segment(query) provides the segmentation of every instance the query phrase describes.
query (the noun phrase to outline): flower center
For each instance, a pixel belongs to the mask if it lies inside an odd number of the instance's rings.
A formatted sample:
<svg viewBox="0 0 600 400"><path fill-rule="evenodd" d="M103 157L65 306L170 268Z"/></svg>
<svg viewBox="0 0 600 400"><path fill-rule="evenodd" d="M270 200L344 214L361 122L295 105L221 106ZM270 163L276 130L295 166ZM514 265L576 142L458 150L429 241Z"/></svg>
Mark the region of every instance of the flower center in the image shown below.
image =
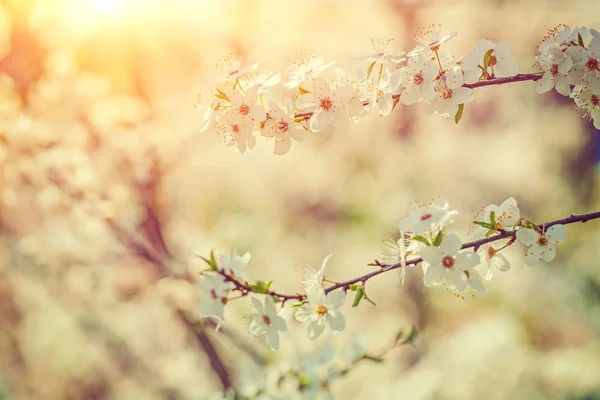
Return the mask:
<svg viewBox="0 0 600 400"><path fill-rule="evenodd" d="M333 103L329 97L325 97L320 100L320 105L323 110L328 111L332 108L333 104Z"/></svg>
<svg viewBox="0 0 600 400"><path fill-rule="evenodd" d="M263 318L263 323L268 326L271 322L269 317L267 315L263 315L262 320Z"/></svg>
<svg viewBox="0 0 600 400"><path fill-rule="evenodd" d="M211 289L210 292L211 297L214 299L218 298L217 297L216 291L213 289Z"/></svg>
<svg viewBox="0 0 600 400"><path fill-rule="evenodd" d="M328 310L327 309L325 306L321 305L319 305L318 307L317 305L316 311L318 315L322 316L326 315Z"/></svg>
<svg viewBox="0 0 600 400"><path fill-rule="evenodd" d="M546 237L542 236L540 236L537 242L540 246L546 246L548 245L548 241Z"/></svg>
<svg viewBox="0 0 600 400"><path fill-rule="evenodd" d="M488 258L490 259L494 257L497 252L492 246L490 246L487 251Z"/></svg>
<svg viewBox="0 0 600 400"><path fill-rule="evenodd" d="M599 66L599 62L597 59L589 58L588 57L588 61L586 63L586 68L591 71L596 70L600 70Z"/></svg>
<svg viewBox="0 0 600 400"><path fill-rule="evenodd" d="M431 218L432 216L432 214L428 213L423 215L422 215L420 219L421 221L425 221Z"/></svg>
<svg viewBox="0 0 600 400"><path fill-rule="evenodd" d="M285 121L284 120L280 120L277 125L277 129L281 132L287 132L289 124Z"/></svg>
<svg viewBox="0 0 600 400"><path fill-rule="evenodd" d="M442 266L446 268L452 268L454 265L455 261L453 257L449 256L445 256L442 260Z"/></svg>
<svg viewBox="0 0 600 400"><path fill-rule="evenodd" d="M554 64L550 67L549 71L552 75L552 76L556 77L558 74L558 64Z"/></svg>
<svg viewBox="0 0 600 400"><path fill-rule="evenodd" d="M240 130L238 125L236 124L234 125L232 125L232 131L235 133L239 133Z"/></svg>
<svg viewBox="0 0 600 400"><path fill-rule="evenodd" d="M447 88L446 88L442 90L442 98L446 100L451 99L452 97L453 92L451 89Z"/></svg>
<svg viewBox="0 0 600 400"><path fill-rule="evenodd" d="M497 60L496 56L492 55L489 60L489 64L488 65L492 67L496 65L497 64Z"/></svg>
<svg viewBox="0 0 600 400"><path fill-rule="evenodd" d="M416 85L420 85L424 80L422 73L416 73L418 74L414 75L413 80Z"/></svg>
<svg viewBox="0 0 600 400"><path fill-rule="evenodd" d="M239 113L243 115L249 115L250 111L250 107L248 105L244 104L242 105L241 105L239 109Z"/></svg>
<svg viewBox="0 0 600 400"><path fill-rule="evenodd" d="M593 94L590 98L590 101L593 106L598 107L600 104L600 99L597 95Z"/></svg>

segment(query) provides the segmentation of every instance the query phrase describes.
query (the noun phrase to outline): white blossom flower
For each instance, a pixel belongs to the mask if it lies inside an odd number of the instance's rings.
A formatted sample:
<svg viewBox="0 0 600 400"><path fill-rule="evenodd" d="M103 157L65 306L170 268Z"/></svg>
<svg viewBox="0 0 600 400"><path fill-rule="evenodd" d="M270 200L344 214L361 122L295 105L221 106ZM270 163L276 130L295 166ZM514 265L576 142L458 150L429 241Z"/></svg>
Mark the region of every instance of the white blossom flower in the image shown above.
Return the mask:
<svg viewBox="0 0 600 400"><path fill-rule="evenodd" d="M281 78L281 74L278 73L276 74L272 71L265 69L259 69L246 74L242 79L243 85L246 89L246 90L252 87L257 87L257 93L260 95L268 93L272 87L276 86L280 82Z"/></svg>
<svg viewBox="0 0 600 400"><path fill-rule="evenodd" d="M322 290L322 286L326 268L328 263L333 256L333 254L328 254L325 258L320 269L318 271L309 265L306 265L302 283L306 294L310 293L314 291Z"/></svg>
<svg viewBox="0 0 600 400"><path fill-rule="evenodd" d="M464 292L469 287L478 292L483 293L485 289L477 273L472 269L480 262L478 254L470 251L459 253L462 243L459 237L452 232L443 238L439 248L434 246L429 246L421 250L421 257L423 258L424 282L425 286L437 286L446 284L460 293Z"/></svg>
<svg viewBox="0 0 600 400"><path fill-rule="evenodd" d="M389 53L388 48L391 43L394 40L390 38L376 38L372 37L371 40L372 45L376 53L371 53L364 56L358 58L383 64L387 62L398 63L405 59L404 56L405 52L401 51L396 53Z"/></svg>
<svg viewBox="0 0 600 400"><path fill-rule="evenodd" d="M291 147L291 139L299 142L303 141L307 131L300 124L294 121L294 113L291 101L288 97L283 105L275 102L271 102L267 118L261 131L262 135L267 138L273 138L275 145L274 154L278 155L282 155L288 152Z"/></svg>
<svg viewBox="0 0 600 400"><path fill-rule="evenodd" d="M364 90L368 95L367 100L369 104L368 107L369 110L378 109L380 115L385 116L389 115L393 109L394 103L393 96L396 92L400 83L400 76L397 74L390 74L387 71L381 79L376 79L372 77L366 81L367 85Z"/></svg>
<svg viewBox="0 0 600 400"><path fill-rule="evenodd" d="M405 67L401 68L399 72L402 78L402 85L405 88L400 97L400 101L405 105L409 105L419 101L425 101L433 99L435 95L435 84L434 82L438 75L438 66L435 60L426 59L422 55L418 54L413 57L409 58Z"/></svg>
<svg viewBox="0 0 600 400"><path fill-rule="evenodd" d="M441 198L431 203L422 204L416 203L411 204L409 210L409 216L402 219L396 222L397 227L404 232L412 232L417 235L421 235L432 231L434 235L443 227L453 222L456 215L459 215L458 211L449 211L449 205L447 199Z"/></svg>
<svg viewBox="0 0 600 400"><path fill-rule="evenodd" d="M231 89L233 88L226 87L224 91L231 105L231 110L236 112L245 117L248 117L257 122L263 122L266 118L266 111L262 106L258 104L258 91L259 87L255 86L250 88L243 94L238 91Z"/></svg>
<svg viewBox="0 0 600 400"><path fill-rule="evenodd" d="M297 87L312 80L320 73L335 63L332 62L325 64L323 57L316 55L313 51L313 53L304 54L290 64L286 70L290 78L290 81L284 84L284 87L289 89Z"/></svg>
<svg viewBox="0 0 600 400"><path fill-rule="evenodd" d="M279 346L279 332L287 331L287 326L285 320L280 316L276 315L276 309L275 304L271 296L266 296L264 305L256 298L251 298L252 303L257 312L250 324L249 329L251 333L260 338L266 336L267 342L273 351L277 350Z"/></svg>
<svg viewBox="0 0 600 400"><path fill-rule="evenodd" d="M323 289L308 293L308 302L304 304L296 311L295 316L297 320L306 325L307 334L310 339L315 339L323 333L328 324L331 329L335 333L344 329L346 325L345 319L340 310L343 305L346 294L341 290L335 290L326 295Z"/></svg>
<svg viewBox="0 0 600 400"><path fill-rule="evenodd" d="M456 37L457 33L458 32L454 32L448 35L442 35L441 30L441 25L435 25L435 24L421 30L415 37L416 41L421 44L407 54L407 56L411 57L417 54L423 53L429 50L435 51L439 51L440 45Z"/></svg>
<svg viewBox="0 0 600 400"><path fill-rule="evenodd" d="M566 230L564 226L560 224L556 224L541 232L528 228L521 228L516 233L517 240L526 246L528 246L525 256L525 262L529 265L535 265L543 260L547 262L553 261L556 255L556 249L555 245L562 242L566 239Z"/></svg>
<svg viewBox="0 0 600 400"><path fill-rule="evenodd" d="M204 275L200 297L199 316L204 317L215 317L219 319L219 327L224 318L224 308L227 303L227 296L230 290L233 286L233 283L225 281L224 277L215 273L208 273Z"/></svg>
<svg viewBox="0 0 600 400"><path fill-rule="evenodd" d="M464 77L462 69L458 66L451 66L446 72L445 77L445 81L439 80L436 89L436 94L434 98L424 104L424 109L427 114L438 113L444 118L449 118L457 113L459 105L468 103L473 100L475 93L473 89L461 86L464 84Z"/></svg>
<svg viewBox="0 0 600 400"><path fill-rule="evenodd" d="M552 46L547 48L544 52L536 56L536 63L544 73L543 77L537 81L536 88L536 93L544 93L550 90L554 87L556 91L565 96L570 94L571 90L567 75L568 75L573 65L573 60L569 57L557 46Z"/></svg>
<svg viewBox="0 0 600 400"><path fill-rule="evenodd" d="M600 129L600 94L595 94L590 90L579 85L575 89L571 95L574 100L577 107L584 112L584 116L589 115L593 120L594 126L596 129Z"/></svg>
<svg viewBox="0 0 600 400"><path fill-rule="evenodd" d="M514 60L510 59L510 52L512 48L512 44L508 42L500 42L496 43L486 39L479 39L476 44L476 48L465 55L462 61L467 65L480 65L483 67L484 56L489 50L493 50L487 67L491 67L494 76L510 76L514 75L518 72L518 68Z"/></svg>
<svg viewBox="0 0 600 400"><path fill-rule="evenodd" d="M572 30L568 25L560 24L549 30L537 48L542 52L546 51L546 49L553 46L558 46L562 51L569 47L573 46L573 43L578 43L579 35L584 41L586 38L588 33L588 29L584 27L579 27Z"/></svg>
<svg viewBox="0 0 600 400"><path fill-rule="evenodd" d="M321 131L328 127L330 124L340 129L344 129L350 120L350 116L348 112L348 107L350 100L357 97L356 91L351 85L346 85L339 87L328 82L320 78L315 78L312 83L311 92L301 95L296 101L297 108L305 112L312 112L309 122L309 126L312 131L317 132Z"/></svg>
<svg viewBox="0 0 600 400"><path fill-rule="evenodd" d="M500 229L511 228L520 221L520 211L514 198L510 197L499 206L492 204L487 206L480 215L477 216L476 220L481 222L490 223L491 214L493 211L495 215L496 229ZM473 232L472 237L477 240L478 239L484 238L489 229L476 224L473 226Z"/></svg>
<svg viewBox="0 0 600 400"><path fill-rule="evenodd" d="M225 255L221 255L218 266L221 269L226 273L231 275L240 276L242 272L247 266L251 259L251 255L248 251L241 256L235 253L233 248L229 256Z"/></svg>
<svg viewBox="0 0 600 400"><path fill-rule="evenodd" d="M235 81L249 73L254 71L258 69L258 63L245 67L241 68L242 55L233 53L218 60L217 65L223 68L223 79L226 81Z"/></svg>
<svg viewBox="0 0 600 400"><path fill-rule="evenodd" d="M399 272L401 283L404 284L407 271L407 263L409 257L416 257L420 250L426 247L424 243L414 240L416 241L411 240L412 233L400 231L400 238L397 242L389 238L383 241L382 240L381 261L387 265L394 265L400 263L401 265Z"/></svg>
<svg viewBox="0 0 600 400"><path fill-rule="evenodd" d="M232 110L229 110L219 116L219 121L217 124L217 132L224 144L229 147L236 147L240 153L244 153L247 147L252 149L256 143L256 139L253 135L254 127L254 123L252 119Z"/></svg>
<svg viewBox="0 0 600 400"><path fill-rule="evenodd" d="M566 52L573 60L574 65L569 73L569 80L571 84L583 84L589 88L594 94L600 94L600 36L594 35L587 49L577 46L569 47Z"/></svg>
<svg viewBox="0 0 600 400"><path fill-rule="evenodd" d="M496 269L503 272L510 270L511 266L507 258L497 250L489 243L481 246L480 247L477 252L479 255L482 261L479 266L485 279L490 280L493 276Z"/></svg>

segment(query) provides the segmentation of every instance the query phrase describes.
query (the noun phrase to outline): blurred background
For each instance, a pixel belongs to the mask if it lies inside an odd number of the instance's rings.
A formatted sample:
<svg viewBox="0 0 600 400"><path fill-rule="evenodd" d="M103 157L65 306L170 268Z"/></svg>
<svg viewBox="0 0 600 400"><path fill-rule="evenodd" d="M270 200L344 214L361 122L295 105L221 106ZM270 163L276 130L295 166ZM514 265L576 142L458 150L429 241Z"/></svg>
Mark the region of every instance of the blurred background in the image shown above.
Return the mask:
<svg viewBox="0 0 600 400"><path fill-rule="evenodd" d="M299 54L313 50L350 71L369 66L351 58L371 52L371 36L394 37L393 50L412 50L414 35L423 26L441 22L446 32L460 31L443 49L460 58L481 38L512 42L520 72L533 72L535 48L547 30L560 23L600 28L600 2L590 0L568 3L556 0L355 1L65 0L0 0L0 399L200 399L240 382L249 371L261 375L264 368L278 368L305 354L320 354L325 345L342 352L358 343L368 351L377 352L401 329L414 324L421 334L415 344L394 349L381 364L361 364L328 386L336 398L471 399L600 399L600 222L568 226L568 238L554 263L527 267L516 245L508 251L513 270L496 274L486 295L459 300L446 290L423 288L421 272L409 270L403 287L395 272L369 281L368 292L378 307L365 303L355 309L346 301L347 330L334 337L308 341L303 328L288 315L289 333L282 335L282 349L274 355L247 333L249 302L232 302L226 311L226 329L215 333L212 324L197 321L198 273L204 266L196 254L228 253L231 247L253 253L246 278L272 280L277 291L298 292L305 263L318 268L326 254L334 253L326 276L340 281L368 272L384 238L398 239L394 222L406 215L409 202L427 196L446 196L462 216L452 227L466 239L469 223L482 206L515 196L525 217L540 222L600 209L598 154L599 135L590 122L579 117L569 99L553 93L537 96L531 81L479 90L459 123L425 114L419 106L400 106L388 117L370 116L346 132L331 130L309 136L283 157L273 155L272 143L259 137L257 147L241 155L223 146L212 132L199 133L203 116L193 105L197 92L209 90L221 72L214 60L233 51L243 54L245 62L280 72Z"/></svg>

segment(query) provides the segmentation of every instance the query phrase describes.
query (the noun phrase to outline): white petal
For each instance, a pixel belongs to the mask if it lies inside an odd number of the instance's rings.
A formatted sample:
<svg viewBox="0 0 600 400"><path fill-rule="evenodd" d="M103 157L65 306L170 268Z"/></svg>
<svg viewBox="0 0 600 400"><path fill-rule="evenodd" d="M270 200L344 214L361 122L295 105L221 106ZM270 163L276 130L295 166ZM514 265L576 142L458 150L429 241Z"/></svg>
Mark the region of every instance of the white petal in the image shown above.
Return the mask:
<svg viewBox="0 0 600 400"><path fill-rule="evenodd" d="M296 314L295 312L295 317L299 322L303 323L307 323L311 321L312 320L316 319L316 313L314 305L310 303L305 303L297 309Z"/></svg>
<svg viewBox="0 0 600 400"><path fill-rule="evenodd" d="M525 257L525 262L529 265L535 265L539 263L542 259L542 256L543 248L536 243L536 244L532 245L527 251Z"/></svg>
<svg viewBox="0 0 600 400"><path fill-rule="evenodd" d="M262 304L257 298L253 297L251 299L252 304L259 314L262 314L263 312L263 308Z"/></svg>
<svg viewBox="0 0 600 400"><path fill-rule="evenodd" d="M273 329L271 329L267 331L267 342L273 351L277 350L279 346L279 335L277 331Z"/></svg>
<svg viewBox="0 0 600 400"><path fill-rule="evenodd" d="M309 339L315 339L323 333L325 329L325 324L323 323L319 320L313 320L307 324L307 334Z"/></svg>
<svg viewBox="0 0 600 400"><path fill-rule="evenodd" d="M249 328L250 333L258 337L262 337L266 332L265 325L260 322L255 319L251 321Z"/></svg>
<svg viewBox="0 0 600 400"><path fill-rule="evenodd" d="M539 237L538 233L532 229L528 228L521 228L517 230L516 235L517 240L521 243L527 246L531 246L535 243L536 243Z"/></svg>
<svg viewBox="0 0 600 400"><path fill-rule="evenodd" d="M504 255L500 253L496 253L492 259L491 258L492 265L493 265L499 270L504 272L510 270L511 266L511 265L508 260Z"/></svg>
<svg viewBox="0 0 600 400"><path fill-rule="evenodd" d="M550 243L549 243L545 246L542 256L544 260L544 261L549 262L553 261L556 255L556 248L554 244Z"/></svg>
<svg viewBox="0 0 600 400"><path fill-rule="evenodd" d="M461 248L462 242L457 234L451 233L444 237L441 244L439 248L445 255L455 256Z"/></svg>
<svg viewBox="0 0 600 400"><path fill-rule="evenodd" d="M274 316L270 318L271 320L270 327L278 331L286 331L287 329L287 325L285 321L282 317L278 316Z"/></svg>
<svg viewBox="0 0 600 400"><path fill-rule="evenodd" d="M339 312L330 312L332 311L328 312L326 317L329 324L331 328L334 332L338 332L343 330L345 328L346 324L344 316Z"/></svg>
<svg viewBox="0 0 600 400"><path fill-rule="evenodd" d="M337 310L343 306L345 300L346 294L341 290L336 290L334 291L329 293L326 298L326 304L328 309L332 309Z"/></svg>
<svg viewBox="0 0 600 400"><path fill-rule="evenodd" d="M412 104L418 101L419 99L420 92L417 85L413 83L410 83L405 89L400 96L400 100L403 104L408 105Z"/></svg>
<svg viewBox="0 0 600 400"><path fill-rule="evenodd" d="M556 243L560 243L566 240L566 230L564 226L565 225L558 224L554 225L547 229L546 233L546 237L549 241L550 242L556 244Z"/></svg>
<svg viewBox="0 0 600 400"><path fill-rule="evenodd" d="M329 126L331 119L331 112L326 112L320 109L312 115L310 119L309 124L310 129L314 132L319 132L325 129Z"/></svg>

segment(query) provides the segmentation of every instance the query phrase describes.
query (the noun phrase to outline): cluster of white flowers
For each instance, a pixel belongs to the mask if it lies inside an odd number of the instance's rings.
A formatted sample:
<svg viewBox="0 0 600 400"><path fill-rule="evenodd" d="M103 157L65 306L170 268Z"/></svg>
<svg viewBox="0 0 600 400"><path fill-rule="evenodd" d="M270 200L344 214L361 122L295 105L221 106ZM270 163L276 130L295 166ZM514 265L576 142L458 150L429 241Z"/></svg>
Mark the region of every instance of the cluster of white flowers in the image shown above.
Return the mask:
<svg viewBox="0 0 600 400"><path fill-rule="evenodd" d="M233 54L219 60L225 71L214 88L208 105L200 95L195 104L204 110L203 131L214 127L223 143L242 152L255 146L255 132L275 142L275 154L284 154L290 149L292 140L302 142L307 131L319 132L331 126L344 130L351 121L356 122L375 110L380 115L388 115L399 102L407 105L423 102L427 113L437 113L447 118L462 112L462 105L473 100L474 90L463 85L517 73L516 63L509 58L510 48L509 43L497 43L487 40L479 40L476 48L459 61L440 50L441 45L455 37L457 33L442 35L440 26L431 26L420 32L414 39L420 44L410 52L390 52L391 38L372 38L374 53L356 58L372 62L362 77L354 78L340 68L335 68L328 78L324 75L334 63L326 63L322 57L313 53L302 55L287 68L288 81L283 84L289 97L276 97L271 89L281 81L281 75L268 70L260 70L257 64L243 67L241 56Z"/></svg>
<svg viewBox="0 0 600 400"><path fill-rule="evenodd" d="M440 26L434 25L420 31L414 39L420 44L409 52L390 52L391 38L372 38L374 53L355 58L371 62L359 78L352 77L340 68L329 69L334 64L313 53L301 56L287 68L288 81L284 83L284 96L276 96L271 89L281 81L281 75L259 68L257 63L243 68L241 56L233 54L220 60L224 70L207 105L200 95L195 103L205 110L202 131L213 128L225 144L242 152L255 146L257 133L275 142L275 154L285 154L291 147L292 141L302 142L307 131L320 132L331 126L342 130L373 112L385 116L391 113L398 103L409 105L421 102L426 113L440 115L445 118L453 116L456 122L461 119L464 105L474 100L474 85L492 79L516 77L518 71L517 64L510 57L511 43L478 39L475 48L459 60L441 50L441 46L456 36L456 32L443 36ZM600 35L594 29L578 28L573 31L566 25L561 25L549 32L537 49L536 65L544 74L531 74L526 80L537 80L536 91L542 93L555 88L559 93L571 96L579 109L592 118L596 127L600 129Z"/></svg>
<svg viewBox="0 0 600 400"><path fill-rule="evenodd" d="M550 30L538 47L539 53L536 57L536 64L544 73L542 78L538 82L536 89L538 93L543 93L555 88L557 92L565 96L570 96L574 101L578 109L593 120L595 128L600 129L600 34L597 30L580 27L573 30L567 25L562 24Z"/></svg>
<svg viewBox="0 0 600 400"><path fill-rule="evenodd" d="M220 325L224 320L224 309L228 302L230 293L237 290L242 297L251 295L264 295L264 303L255 297L251 297L254 312L249 328L250 332L260 338L265 337L272 350L279 348L279 334L287 330L286 320L278 314L289 300L294 301L294 318L305 326L308 338L315 339L328 329L334 334L343 330L347 324L342 311L348 289L355 292L353 307L358 306L362 298L375 305L366 295L365 284L370 277L398 268L403 283L409 266L422 269L424 285L428 287L442 286L454 291L457 296L464 298L465 294L485 293L484 282L492 279L496 270L508 271L511 267L507 257L500 252L518 241L525 246L524 263L534 265L542 261L552 262L556 255L556 245L566 239L566 231L563 225L556 223L538 225L522 217L515 199L511 197L499 205L487 205L475 218L471 232L472 242L463 243L457 234L447 232L446 228L453 223L459 212L451 209L446 198L431 199L411 204L408 216L395 222L401 234L398 241L384 240L382 258L374 264L382 269L375 274L371 273L346 282L338 283L325 279L325 271L332 255L327 255L319 271L307 265L302 281L304 294L286 295L271 290L271 284L259 281L251 285L240 277L250 260L250 254L221 256L218 263L213 254L206 261L210 268L203 272L204 277L201 296L200 316L218 318ZM333 285L327 287L326 282Z"/></svg>

